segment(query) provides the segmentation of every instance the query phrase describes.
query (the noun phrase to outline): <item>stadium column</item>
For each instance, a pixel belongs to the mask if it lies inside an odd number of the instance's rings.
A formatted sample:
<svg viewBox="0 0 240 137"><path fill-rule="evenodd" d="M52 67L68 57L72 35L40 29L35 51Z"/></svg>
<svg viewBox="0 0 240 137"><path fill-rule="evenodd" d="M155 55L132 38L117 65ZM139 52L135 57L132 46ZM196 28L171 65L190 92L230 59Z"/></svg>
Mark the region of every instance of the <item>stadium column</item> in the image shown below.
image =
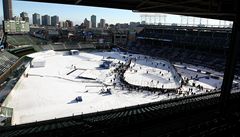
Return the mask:
<svg viewBox="0 0 240 137"><path fill-rule="evenodd" d="M3 36L0 44L3 45L4 45L4 49L7 49L8 47L7 39L7 35L8 35L5 28L5 24L4 20L2 20L3 30Z"/></svg>
<svg viewBox="0 0 240 137"><path fill-rule="evenodd" d="M221 89L220 102L221 113L222 112L227 112L228 107L229 109L228 103L229 105L229 99L231 92L232 85L234 77L235 68L237 57L237 52L240 45L240 18L239 14L234 17L231 39L231 40L227 54L226 64L225 66L224 77Z"/></svg>

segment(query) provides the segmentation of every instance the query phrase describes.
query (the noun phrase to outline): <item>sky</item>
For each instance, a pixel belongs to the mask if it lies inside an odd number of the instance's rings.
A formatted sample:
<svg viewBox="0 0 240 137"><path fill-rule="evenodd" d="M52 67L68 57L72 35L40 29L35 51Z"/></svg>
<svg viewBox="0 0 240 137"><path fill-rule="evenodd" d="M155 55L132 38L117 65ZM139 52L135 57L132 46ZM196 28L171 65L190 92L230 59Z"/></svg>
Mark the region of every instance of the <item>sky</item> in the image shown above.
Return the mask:
<svg viewBox="0 0 240 137"><path fill-rule="evenodd" d="M42 15L43 15L47 14L51 16L58 15L60 19L60 21L68 20L72 20L75 24L81 24L86 17L89 21L91 15L96 15L97 17L97 23L102 18L106 20L106 23L112 24L121 23L137 22L141 22L141 15L147 13L136 13L129 10L114 9L108 8L91 7L87 6L76 6L72 5L56 4L42 3L38 2L20 1L14 0L12 1L13 11L13 16L18 16L22 11L27 12L29 17L30 17L30 23L32 20L32 14L34 13L38 13ZM162 15L166 15L166 23L170 23L168 24L175 23L181 23L181 16L175 15L166 14L162 14ZM222 21L220 22L217 20L208 20L208 24L212 25L227 24L228 24L232 22L226 22ZM4 19L3 18L3 8L0 8L0 20ZM196 18L194 19L196 24L200 24L200 18ZM187 24L187 18L185 17L183 18L182 19L182 23ZM206 24L207 20L205 19L201 19L201 24ZM190 25L193 21L193 18L189 17L188 22ZM2 0L0 0L0 7L4 7L2 5ZM164 19L162 17L161 21L162 23ZM159 15L161 13L156 13Z"/></svg>

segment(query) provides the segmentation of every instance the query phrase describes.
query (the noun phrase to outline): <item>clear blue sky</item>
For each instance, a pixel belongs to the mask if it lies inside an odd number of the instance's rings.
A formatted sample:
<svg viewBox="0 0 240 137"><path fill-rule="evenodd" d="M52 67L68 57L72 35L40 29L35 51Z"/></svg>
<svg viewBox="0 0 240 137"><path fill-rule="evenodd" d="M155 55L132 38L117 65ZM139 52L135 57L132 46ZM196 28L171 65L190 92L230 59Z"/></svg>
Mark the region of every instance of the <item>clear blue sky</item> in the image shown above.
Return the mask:
<svg viewBox="0 0 240 137"><path fill-rule="evenodd" d="M60 17L60 21L63 21L67 19L71 20L76 24L80 24L85 18L90 19L90 16L94 14L95 15L97 16L97 23L102 18L106 19L106 22L115 24L116 23L128 23L132 21L136 22L141 21L140 14L141 13L135 13L130 10L111 9L109 8L90 7L84 6L75 6L71 5L55 4L43 3L35 2L21 1L13 0L12 5L13 3L13 16L19 16L19 14L23 11L27 12L29 14L30 20L31 22L32 14L36 12L42 15L48 14L49 16L57 15ZM180 23L181 21L181 20L180 16L167 14L166 21L168 23ZM2 4L2 0L0 0L0 20L2 20L3 16ZM209 20L209 24L219 24L219 21ZM196 23L200 22L200 18L196 18L194 23ZM206 23L206 20L202 19L202 23ZM192 20L190 18L189 22L190 24ZM182 21L185 22L186 24L186 19ZM224 24L223 21L222 24Z"/></svg>

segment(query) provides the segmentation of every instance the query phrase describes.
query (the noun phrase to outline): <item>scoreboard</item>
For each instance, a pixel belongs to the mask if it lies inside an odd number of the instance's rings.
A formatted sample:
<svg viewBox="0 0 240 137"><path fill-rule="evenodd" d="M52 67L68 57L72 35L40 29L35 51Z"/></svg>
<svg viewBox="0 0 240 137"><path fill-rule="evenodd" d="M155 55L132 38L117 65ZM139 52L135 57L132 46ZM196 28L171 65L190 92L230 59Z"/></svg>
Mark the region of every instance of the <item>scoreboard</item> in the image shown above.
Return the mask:
<svg viewBox="0 0 240 137"><path fill-rule="evenodd" d="M11 20L7 21L3 21L4 27L3 25L4 32L11 34L11 33L13 34L24 33L28 33L30 29L29 28L29 22L16 20Z"/></svg>

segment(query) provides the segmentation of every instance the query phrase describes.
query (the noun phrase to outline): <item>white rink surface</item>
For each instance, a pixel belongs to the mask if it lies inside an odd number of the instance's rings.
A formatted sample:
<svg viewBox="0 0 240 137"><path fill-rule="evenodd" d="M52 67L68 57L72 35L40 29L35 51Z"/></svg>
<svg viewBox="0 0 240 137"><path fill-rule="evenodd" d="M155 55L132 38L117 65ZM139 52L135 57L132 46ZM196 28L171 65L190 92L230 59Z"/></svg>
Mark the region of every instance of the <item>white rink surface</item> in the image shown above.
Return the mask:
<svg viewBox="0 0 240 137"><path fill-rule="evenodd" d="M166 61L157 59L153 59L137 58L137 60L136 61L132 61L129 69L125 72L124 76L126 81L131 84L140 86L156 88L173 89L179 88L181 86L181 82L180 81L175 79L174 77L176 73L174 69L170 63Z"/></svg>
<svg viewBox="0 0 240 137"><path fill-rule="evenodd" d="M45 67L33 68L28 67L2 105L8 107L13 108L12 124L20 124L51 119L63 117L100 111L147 103L175 97L179 95L173 93L169 94L156 94L146 91L141 92L133 91L130 92L117 86L115 89L111 86L113 77L112 71L114 67L110 67L110 69L100 69L98 68L103 59L112 61L115 63L119 62L124 62L128 55L117 52L103 52L81 53L78 55L69 56L63 55L63 52L46 51L29 55L32 57L41 57L45 59ZM161 83L165 82L166 86L173 86L178 87L178 84L172 80L168 81L168 79L173 77L172 73L166 73L167 69L161 67L155 68L148 64L157 60L149 58L148 61L136 62L136 68L143 67L144 71L147 69L151 69L151 75L144 74L139 68L137 73L132 74L128 69L125 74L126 80L137 85L143 76L148 77L145 81L149 81L154 80L154 82L159 81ZM202 79L199 83L211 89L219 85L215 85L216 82ZM103 88L103 83L110 86L112 93L111 95L103 95L99 94L101 89ZM181 77L187 77L193 73L180 69L178 69L185 73ZM95 79L97 80L89 80L77 79L76 76L81 76ZM78 103L74 102L74 99L78 96L82 96L83 101ZM159 77L157 71L161 71L165 73L164 77ZM143 55L131 54L131 57L146 57ZM191 86L185 86L180 89L188 91ZM193 92L197 94L202 92L193 87ZM74 65L77 70L68 75L66 74L73 70L74 70ZM112 59L107 59L107 57L112 57ZM165 61L158 60L159 63ZM28 73L28 77L23 76Z"/></svg>

